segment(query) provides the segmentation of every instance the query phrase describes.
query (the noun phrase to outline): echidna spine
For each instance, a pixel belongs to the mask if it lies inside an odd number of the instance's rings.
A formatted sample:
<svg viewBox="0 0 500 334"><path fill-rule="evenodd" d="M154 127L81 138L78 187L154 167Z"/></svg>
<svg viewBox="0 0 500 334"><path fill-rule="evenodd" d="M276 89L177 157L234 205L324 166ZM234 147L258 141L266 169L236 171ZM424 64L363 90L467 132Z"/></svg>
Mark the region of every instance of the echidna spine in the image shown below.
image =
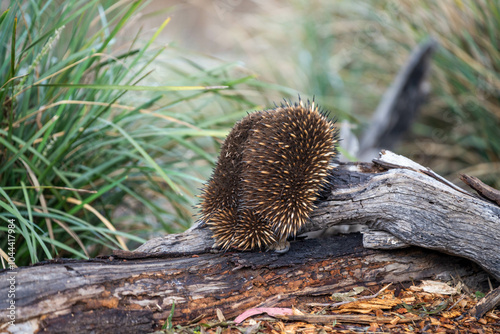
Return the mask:
<svg viewBox="0 0 500 334"><path fill-rule="evenodd" d="M202 193L201 218L211 230L217 246L224 249L233 248L239 249L272 248L287 237L295 236L308 220L319 192L324 187L328 173L331 167L330 162L336 153L337 135L334 124L313 102L305 104L301 101L293 105L288 103L274 109L252 113L237 123L224 142L219 158L212 176Z"/></svg>

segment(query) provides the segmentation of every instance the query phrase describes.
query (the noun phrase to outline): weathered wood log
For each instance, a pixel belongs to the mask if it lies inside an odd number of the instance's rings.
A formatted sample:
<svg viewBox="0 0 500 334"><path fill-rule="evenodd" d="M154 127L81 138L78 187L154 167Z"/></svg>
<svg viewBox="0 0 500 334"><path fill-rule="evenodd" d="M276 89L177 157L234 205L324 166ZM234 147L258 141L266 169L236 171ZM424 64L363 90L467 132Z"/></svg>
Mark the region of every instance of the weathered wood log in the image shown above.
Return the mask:
<svg viewBox="0 0 500 334"><path fill-rule="evenodd" d="M473 260L498 279L500 275L499 257L500 209L495 204L476 197L441 179L431 171L402 157L385 152L377 163L343 164L336 168L331 179L332 191L320 201L305 232L329 228L337 224L361 223L389 233L404 243L429 249L413 247L396 250L372 250L363 248L361 234L305 240L299 237L288 253L281 255L270 252L238 252L214 253L208 229L197 226L184 233L151 240L134 252L115 252L114 256L85 261L61 260L35 266L0 272L0 291L14 290L15 298L0 300L0 329L27 333L36 331L61 332L130 333L150 331L162 325L175 301L174 321L188 321L200 316L213 316L217 307L229 318L250 307L295 305L304 300L320 301L333 292L345 291L362 284L376 289L389 282L405 282L424 279L448 279L457 275L468 284L486 281L487 274L467 259ZM391 247L392 242L382 242L385 248ZM449 253L460 257L442 254Z"/></svg>
<svg viewBox="0 0 500 334"><path fill-rule="evenodd" d="M378 153L382 148L391 150L397 145L402 138L404 134L408 132L417 116L420 108L426 102L430 89L430 84L426 81L429 75L431 64L431 58L438 45L436 40L430 39L421 43L414 49L405 65L401 68L391 84L384 94L359 142L359 151L356 155L362 161L368 161L376 157Z"/></svg>
<svg viewBox="0 0 500 334"><path fill-rule="evenodd" d="M387 151L382 153L381 159L377 163L386 166L397 166L397 168L374 174L359 173L350 171L346 174L345 169L337 169L334 173L334 179L345 180L332 182L336 188L329 199L320 204L313 214L312 221L316 228L328 227L333 224L348 221L367 224L371 229L382 230L387 232L408 244L439 251L471 259L493 275L496 279L500 281L500 207L488 201L483 200L457 187L426 168L408 159ZM356 176L361 181L352 182Z"/></svg>
<svg viewBox="0 0 500 334"><path fill-rule="evenodd" d="M480 319L485 314L489 311L494 308L498 305L500 305L500 287L496 287L498 288L494 289L487 294L470 312L471 315L477 317L475 318Z"/></svg>
<svg viewBox="0 0 500 334"><path fill-rule="evenodd" d="M467 283L485 281L487 275L477 266L467 260L417 248L387 251L367 250L362 247L362 237L358 234L292 242L292 250L282 256L272 252L228 252L219 254L203 253L187 256L138 259L123 259L112 257L85 261L61 260L15 270L16 274L6 270L0 273L0 292L8 288L6 278L12 274L15 278L15 326L10 325L9 312L2 311L0 317L1 329L29 333L37 330L55 333L61 332L128 333L147 332L159 328L168 317L172 304L175 300L174 322L180 322L192 320L200 316L214 317L216 308L220 308L226 317L233 317L250 307L291 306L303 301L323 302L332 292L347 291L356 286L366 286L376 292L381 286L390 282L405 282L430 278L447 280L458 276ZM0 301L0 309L9 311L7 301L3 297Z"/></svg>
<svg viewBox="0 0 500 334"><path fill-rule="evenodd" d="M418 246L470 259L477 263L500 281L500 207L491 202L480 198L452 184L430 170L402 156L397 155L389 151L382 151L381 158L372 163L341 164L335 168L330 179L331 193L319 203L311 218L311 222L304 228L303 233L324 230L339 224L365 224L373 230L381 230L389 233L392 240L378 241L374 244L373 234L366 234L365 246L373 248L402 248L404 244ZM138 248L138 252L153 253L157 254L187 251L189 247L205 249L211 246L212 242L206 229L196 226L181 236L170 236L151 240ZM400 240L396 243L394 238Z"/></svg>
<svg viewBox="0 0 500 334"><path fill-rule="evenodd" d="M472 188L477 191L480 196L497 204L500 205L500 191L489 186L485 184L481 181L478 178L462 174L458 176L461 180Z"/></svg>

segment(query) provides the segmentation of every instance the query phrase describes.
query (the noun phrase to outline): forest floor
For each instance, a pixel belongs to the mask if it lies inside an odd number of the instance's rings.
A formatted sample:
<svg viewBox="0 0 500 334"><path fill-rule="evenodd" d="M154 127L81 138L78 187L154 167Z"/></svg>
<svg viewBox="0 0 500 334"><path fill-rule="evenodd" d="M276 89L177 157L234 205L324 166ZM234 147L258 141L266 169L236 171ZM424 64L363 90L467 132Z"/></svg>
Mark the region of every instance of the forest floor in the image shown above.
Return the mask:
<svg viewBox="0 0 500 334"><path fill-rule="evenodd" d="M156 333L271 333L275 334L296 333L500 333L500 311L498 307L488 312L479 319L471 315L478 301L485 295L479 292L473 293L459 283L455 288L439 281L424 281L406 287L389 285L378 291L372 291L359 287L348 293L333 294L323 303L304 301L290 308L258 308L245 311L233 321L227 321L220 310L216 310L215 315L184 325L170 325L171 329Z"/></svg>

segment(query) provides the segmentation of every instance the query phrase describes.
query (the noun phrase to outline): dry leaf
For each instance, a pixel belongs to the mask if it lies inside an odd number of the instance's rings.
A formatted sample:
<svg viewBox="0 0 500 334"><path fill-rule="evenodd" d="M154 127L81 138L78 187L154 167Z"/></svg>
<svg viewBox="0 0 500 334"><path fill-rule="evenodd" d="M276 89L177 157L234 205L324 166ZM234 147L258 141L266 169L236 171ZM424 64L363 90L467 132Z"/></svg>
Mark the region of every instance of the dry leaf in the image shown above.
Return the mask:
<svg viewBox="0 0 500 334"><path fill-rule="evenodd" d="M410 297L402 298L401 301L407 304L410 304L415 302L416 300L417 299L414 296Z"/></svg>
<svg viewBox="0 0 500 334"><path fill-rule="evenodd" d="M436 293L446 295L453 295L458 293L456 288L450 287L450 286L443 282L437 281L425 280L421 283L420 287L424 290L423 291L430 293Z"/></svg>
<svg viewBox="0 0 500 334"><path fill-rule="evenodd" d="M489 311L491 312L486 313L486 316L496 320L500 320L500 317L494 313L492 312L494 311Z"/></svg>
<svg viewBox="0 0 500 334"><path fill-rule="evenodd" d="M235 323L240 323L249 317L260 314L265 313L266 313L271 316L276 315L291 315L293 314L293 310L289 308L253 308L246 311L241 314L235 319Z"/></svg>
<svg viewBox="0 0 500 334"><path fill-rule="evenodd" d="M217 317L219 321L220 322L224 322L226 320L222 312L218 307L216 310Z"/></svg>
<svg viewBox="0 0 500 334"><path fill-rule="evenodd" d="M354 301L357 299L351 297L358 295L366 289L363 287L354 287L351 291L343 293L336 293L332 294L330 298L335 301Z"/></svg>
<svg viewBox="0 0 500 334"><path fill-rule="evenodd" d="M448 319L454 318L460 316L462 312L457 310L450 310L452 311L447 311L442 313L441 316Z"/></svg>
<svg viewBox="0 0 500 334"><path fill-rule="evenodd" d="M253 324L246 328L245 333L257 333L260 327L261 323L260 321L257 323ZM230 334L230 331L229 332Z"/></svg>
<svg viewBox="0 0 500 334"><path fill-rule="evenodd" d="M369 329L368 327L368 332L376 332L378 330L379 326L377 323L371 323Z"/></svg>
<svg viewBox="0 0 500 334"><path fill-rule="evenodd" d="M404 314L408 312L405 308L399 308L397 311L397 313L402 314Z"/></svg>
<svg viewBox="0 0 500 334"><path fill-rule="evenodd" d="M464 300L461 300L458 304L462 309L466 307L468 303L467 300L463 299Z"/></svg>

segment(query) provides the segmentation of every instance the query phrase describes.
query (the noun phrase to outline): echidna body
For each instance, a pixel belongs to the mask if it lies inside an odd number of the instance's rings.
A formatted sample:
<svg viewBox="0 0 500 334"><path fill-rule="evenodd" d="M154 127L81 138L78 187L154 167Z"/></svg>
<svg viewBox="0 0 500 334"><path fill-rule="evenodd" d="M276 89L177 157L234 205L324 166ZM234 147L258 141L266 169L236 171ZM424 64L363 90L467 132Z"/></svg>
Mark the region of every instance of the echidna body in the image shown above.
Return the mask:
<svg viewBox="0 0 500 334"><path fill-rule="evenodd" d="M334 125L314 103L305 104L301 101L293 105L288 104L269 110L252 113L236 124L224 142L215 170L203 193L201 218L212 231L217 245L223 249L234 248L242 250L258 248L273 249L280 242L291 236L295 236L308 220L319 191L323 187L330 168L330 163L336 152L337 134Z"/></svg>
<svg viewBox="0 0 500 334"><path fill-rule="evenodd" d="M306 222L314 207L313 204L330 168L330 161L334 154L335 131L332 125L322 113L312 104L304 106L300 105L281 107L265 113L260 122L251 130L252 134L244 152L243 189L243 195L247 206L255 210L264 219L270 222L278 238L296 235L299 230Z"/></svg>
<svg viewBox="0 0 500 334"><path fill-rule="evenodd" d="M235 248L236 236L240 235L241 228L237 229L237 222L241 220L239 217L241 197L241 182L243 149L246 145L250 131L260 119L261 116L259 112L250 114L238 122L237 122L223 143L216 165L211 177L202 191L201 196L201 215L200 220L208 225L211 230L216 241L216 245L225 249L232 247Z"/></svg>
<svg viewBox="0 0 500 334"><path fill-rule="evenodd" d="M205 186L200 197L202 198L201 211L201 219L205 221L218 210L237 207L241 193L241 181L243 149L246 145L250 131L261 118L260 113L252 113L235 124L235 125L223 143L216 165L211 177Z"/></svg>

